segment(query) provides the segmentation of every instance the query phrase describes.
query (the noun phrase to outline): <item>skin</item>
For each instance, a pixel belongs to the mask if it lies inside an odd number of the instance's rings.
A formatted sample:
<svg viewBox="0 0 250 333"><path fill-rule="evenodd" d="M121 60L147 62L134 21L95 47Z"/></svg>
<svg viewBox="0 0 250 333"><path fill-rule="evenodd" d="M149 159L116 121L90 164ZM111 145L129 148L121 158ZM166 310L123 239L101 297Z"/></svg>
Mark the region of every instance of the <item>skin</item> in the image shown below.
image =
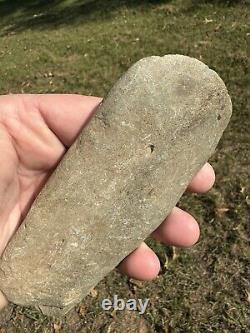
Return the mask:
<svg viewBox="0 0 250 333"><path fill-rule="evenodd" d="M102 99L95 97L76 95L55 95L6 95L0 96L0 257L11 238L27 214L35 198L51 173L56 167L66 151L74 141L81 130L91 118ZM200 233L198 223L190 214L175 207L171 213L153 233L152 237L165 244L180 247L189 247L197 243ZM158 276L160 268L159 258L144 242L139 247L121 262L118 268L122 273L139 280L151 280ZM207 191L213 186L215 179L214 170L207 162L192 180L187 189L189 192L203 193ZM0 291L0 309L7 305L7 301Z"/></svg>

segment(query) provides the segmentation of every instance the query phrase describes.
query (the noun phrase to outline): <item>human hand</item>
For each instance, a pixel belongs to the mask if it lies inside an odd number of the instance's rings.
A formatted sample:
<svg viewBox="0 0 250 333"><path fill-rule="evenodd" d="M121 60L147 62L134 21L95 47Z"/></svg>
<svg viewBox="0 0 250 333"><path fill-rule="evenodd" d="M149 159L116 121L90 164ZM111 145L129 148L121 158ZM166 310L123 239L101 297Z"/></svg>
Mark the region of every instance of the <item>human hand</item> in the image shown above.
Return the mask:
<svg viewBox="0 0 250 333"><path fill-rule="evenodd" d="M80 131L92 116L100 102L101 98L76 95L6 95L0 97L0 257L11 238L24 219L34 200L49 176L77 136ZM175 207L168 217L163 222L152 234L155 239L169 245L180 247L189 247L196 243L199 237L199 227L197 221L189 214L179 208ZM139 280L151 280L158 275L160 268L159 258L144 242L139 247L123 260L118 267L122 273ZM210 189L214 183L215 177L213 169L207 162L193 179L188 187L189 191L202 193ZM0 309L6 305L7 301L0 291Z"/></svg>

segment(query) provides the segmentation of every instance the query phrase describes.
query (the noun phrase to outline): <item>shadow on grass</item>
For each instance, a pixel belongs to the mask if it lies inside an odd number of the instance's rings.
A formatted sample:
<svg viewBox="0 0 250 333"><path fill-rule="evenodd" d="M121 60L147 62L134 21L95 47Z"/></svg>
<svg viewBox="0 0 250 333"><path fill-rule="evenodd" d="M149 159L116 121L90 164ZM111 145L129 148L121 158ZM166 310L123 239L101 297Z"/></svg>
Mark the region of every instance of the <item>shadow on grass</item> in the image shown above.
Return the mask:
<svg viewBox="0 0 250 333"><path fill-rule="evenodd" d="M12 32L20 32L29 29L55 28L61 25L68 24L72 24L79 20L89 21L92 20L109 19L113 14L113 12L121 7L125 7L129 8L134 7L140 7L149 8L155 5L163 3L167 3L170 1L158 0L111 0L109 1L97 0L38 0L34 1L30 0L0 0L0 35L5 35Z"/></svg>
<svg viewBox="0 0 250 333"><path fill-rule="evenodd" d="M202 0L198 2L197 0L191 0L192 4L190 7L194 8L199 6L200 5L209 5L207 4L218 6L222 6L226 7L230 6L239 5L249 4L250 2L250 0Z"/></svg>
<svg viewBox="0 0 250 333"><path fill-rule="evenodd" d="M61 25L72 24L80 20L85 22L90 21L97 21L109 19L114 13L114 11L122 7L133 8L141 7L144 9L151 8L158 5L170 3L174 5L174 1L168 0L111 0L107 1L103 0L22 0L0 0L0 36L8 35L10 33L15 33L24 31L27 29L33 29L56 28ZM246 3L246 1L234 0L201 0L198 4L196 0L191 0L189 4L189 10L193 10L198 9L200 5L207 4L228 6Z"/></svg>

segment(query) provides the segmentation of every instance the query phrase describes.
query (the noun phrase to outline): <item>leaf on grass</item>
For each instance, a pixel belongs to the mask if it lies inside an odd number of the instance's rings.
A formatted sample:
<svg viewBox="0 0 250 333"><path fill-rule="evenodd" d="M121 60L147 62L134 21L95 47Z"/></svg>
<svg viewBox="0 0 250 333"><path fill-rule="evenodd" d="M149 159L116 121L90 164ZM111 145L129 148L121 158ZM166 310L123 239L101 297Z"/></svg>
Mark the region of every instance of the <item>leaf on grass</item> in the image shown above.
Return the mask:
<svg viewBox="0 0 250 333"><path fill-rule="evenodd" d="M220 217L223 217L225 213L229 211L229 208L225 207L218 207L216 210L216 215Z"/></svg>
<svg viewBox="0 0 250 333"><path fill-rule="evenodd" d="M98 294L97 290L93 288L90 290L90 293L91 297L96 298Z"/></svg>
<svg viewBox="0 0 250 333"><path fill-rule="evenodd" d="M246 290L246 299L249 304L250 302L250 291L248 290Z"/></svg>

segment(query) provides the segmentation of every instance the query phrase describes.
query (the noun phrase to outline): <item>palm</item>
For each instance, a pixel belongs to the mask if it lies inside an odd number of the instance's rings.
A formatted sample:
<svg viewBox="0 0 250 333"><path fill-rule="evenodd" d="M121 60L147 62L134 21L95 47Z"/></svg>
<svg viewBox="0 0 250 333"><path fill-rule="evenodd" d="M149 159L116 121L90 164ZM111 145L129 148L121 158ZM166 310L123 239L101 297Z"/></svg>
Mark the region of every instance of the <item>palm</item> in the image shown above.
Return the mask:
<svg viewBox="0 0 250 333"><path fill-rule="evenodd" d="M0 149L1 153L0 162L1 187L0 194L0 226L1 230L0 239L0 254L1 254L12 235L26 214L39 190L66 150L66 146L71 144L81 127L87 119L87 115L84 111L84 104L83 97L77 96L78 105L71 104L71 110L65 118L56 113L63 111L63 105L54 104L53 106L41 96L30 95L26 96L18 95L13 98L12 96L1 96L0 101ZM99 98L92 101L92 109L99 103ZM73 99L69 96L64 96L64 101L68 99ZM79 108L74 110L74 106ZM53 118L50 116L54 112Z"/></svg>

